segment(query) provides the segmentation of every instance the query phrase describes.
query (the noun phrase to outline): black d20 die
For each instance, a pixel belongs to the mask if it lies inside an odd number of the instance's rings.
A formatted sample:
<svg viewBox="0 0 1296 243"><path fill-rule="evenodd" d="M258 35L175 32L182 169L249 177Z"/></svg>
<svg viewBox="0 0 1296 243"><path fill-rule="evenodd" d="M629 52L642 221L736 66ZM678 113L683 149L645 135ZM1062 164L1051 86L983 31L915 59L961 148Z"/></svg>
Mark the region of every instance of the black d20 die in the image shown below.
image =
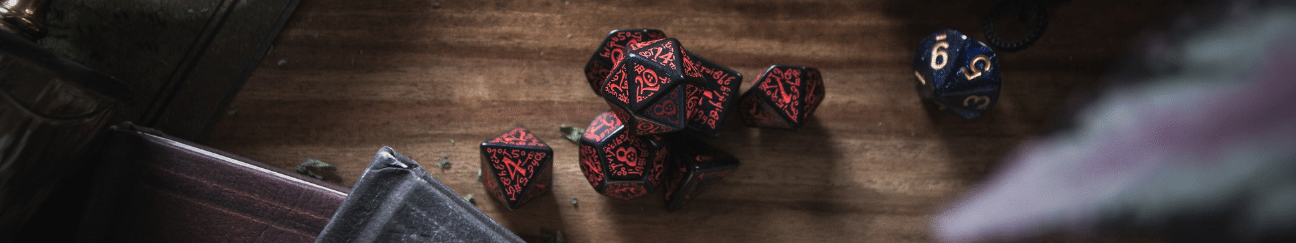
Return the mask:
<svg viewBox="0 0 1296 243"><path fill-rule="evenodd" d="M492 196L511 210L516 208L549 191L552 184L552 149L541 140L533 136L527 129L519 127L484 142L480 145L481 155L481 167L483 178L482 182Z"/></svg>
<svg viewBox="0 0 1296 243"><path fill-rule="evenodd" d="M664 169L665 151L654 136L633 136L612 112L604 112L597 116L586 129L580 140L580 168L595 191L610 197L625 200L635 199L646 195L660 185L661 174Z"/></svg>
<svg viewBox="0 0 1296 243"><path fill-rule="evenodd" d="M598 93L605 79L611 71L612 67L626 56L626 46L642 42L657 40L665 38L664 32L654 29L619 29L611 31L597 48L585 67L585 72L587 80L595 92Z"/></svg>
<svg viewBox="0 0 1296 243"><path fill-rule="evenodd" d="M630 53L615 66L605 82L600 94L633 136L665 133L678 131L686 127L687 121L685 82L702 83L698 78L685 77L683 48L677 40L669 38L648 42L643 42L626 47Z"/></svg>
<svg viewBox="0 0 1296 243"><path fill-rule="evenodd" d="M740 73L703 58L691 52L686 52L684 63L686 76L696 76L702 83L686 82L687 101L686 106L688 121L687 128L700 134L713 137L717 136L729 110L734 106L743 76Z"/></svg>
<svg viewBox="0 0 1296 243"><path fill-rule="evenodd" d="M1001 83L998 60L993 50L988 46L957 31L947 29L939 31L926 38L919 44L913 65L916 86L920 97L934 102L943 110L948 110L965 118L970 119L978 116L997 102Z"/></svg>
<svg viewBox="0 0 1296 243"><path fill-rule="evenodd" d="M744 122L747 126L777 128L796 130L800 129L815 111L825 96L824 85L819 71L815 68L787 65L773 65L757 78L751 87L740 99L739 107Z"/></svg>
<svg viewBox="0 0 1296 243"><path fill-rule="evenodd" d="M666 210L675 211L691 199L696 197L702 190L726 176L738 167L740 161L729 153L713 147L700 140L684 136L673 136L669 139L673 149L671 156L673 162L666 169L667 184L665 188Z"/></svg>

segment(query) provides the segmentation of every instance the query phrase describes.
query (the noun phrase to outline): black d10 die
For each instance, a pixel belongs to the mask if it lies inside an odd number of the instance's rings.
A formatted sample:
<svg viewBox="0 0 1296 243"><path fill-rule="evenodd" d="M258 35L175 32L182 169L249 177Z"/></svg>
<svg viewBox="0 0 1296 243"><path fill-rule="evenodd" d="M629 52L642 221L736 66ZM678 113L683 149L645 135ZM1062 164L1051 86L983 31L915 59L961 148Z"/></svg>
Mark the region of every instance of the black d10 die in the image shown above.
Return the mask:
<svg viewBox="0 0 1296 243"><path fill-rule="evenodd" d="M671 154L673 162L666 170L668 181L665 190L666 210L671 211L679 209L684 204L696 196L704 189L710 185L715 183L730 173L738 167L739 161L729 153L713 147L702 141L684 136L675 136L670 139L673 150Z"/></svg>
<svg viewBox="0 0 1296 243"><path fill-rule="evenodd" d="M751 87L740 99L739 107L744 122L747 126L777 128L796 130L800 129L815 111L825 95L824 85L821 74L817 69L808 67L787 65L773 65L757 78Z"/></svg>
<svg viewBox="0 0 1296 243"><path fill-rule="evenodd" d="M654 29L620 29L611 31L598 47L588 62L585 68L586 79L597 94L601 88L602 84L615 65L626 56L626 47L633 44L666 38L664 32Z"/></svg>
<svg viewBox="0 0 1296 243"><path fill-rule="evenodd" d="M482 182L492 196L511 210L515 209L550 190L552 183L552 149L541 140L533 136L527 129L519 127L484 142L480 145L481 155L481 169L483 178Z"/></svg>
<svg viewBox="0 0 1296 243"><path fill-rule="evenodd" d="M918 47L914 63L915 84L921 98L933 101L941 107L968 119L978 116L997 102L1001 83L998 60L993 50L982 42L973 39L957 31L947 29L936 32L922 41Z"/></svg>
<svg viewBox="0 0 1296 243"><path fill-rule="evenodd" d="M736 100L743 77L740 73L703 58L690 52L685 52L685 76L697 76L701 83L687 82L685 88L688 97L686 107L688 121L687 128L700 134L714 137L718 136L720 128Z"/></svg>

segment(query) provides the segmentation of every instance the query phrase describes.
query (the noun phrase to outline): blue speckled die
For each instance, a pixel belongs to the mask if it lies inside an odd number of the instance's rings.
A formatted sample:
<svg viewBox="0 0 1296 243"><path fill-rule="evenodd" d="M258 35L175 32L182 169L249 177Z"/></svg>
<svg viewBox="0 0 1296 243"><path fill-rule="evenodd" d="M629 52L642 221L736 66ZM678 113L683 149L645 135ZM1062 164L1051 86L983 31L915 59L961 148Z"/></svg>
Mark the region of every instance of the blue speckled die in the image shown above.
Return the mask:
<svg viewBox="0 0 1296 243"><path fill-rule="evenodd" d="M920 42L916 51L914 66L915 83L920 97L924 99L930 99L945 109L966 118L970 119L978 116L997 102L1001 83L998 60L996 55L990 47L957 31L947 29L936 32Z"/></svg>

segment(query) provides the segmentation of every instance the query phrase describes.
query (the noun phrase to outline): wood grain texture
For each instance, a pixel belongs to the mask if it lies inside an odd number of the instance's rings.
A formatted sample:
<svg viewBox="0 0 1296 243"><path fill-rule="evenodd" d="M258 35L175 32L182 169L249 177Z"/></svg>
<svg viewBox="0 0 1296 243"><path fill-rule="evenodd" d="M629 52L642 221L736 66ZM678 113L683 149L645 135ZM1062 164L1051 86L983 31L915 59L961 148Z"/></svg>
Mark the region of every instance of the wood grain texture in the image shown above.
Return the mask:
<svg viewBox="0 0 1296 243"><path fill-rule="evenodd" d="M217 123L208 145L290 170L308 156L337 165L347 187L355 181L378 148L387 145L417 161L457 193L476 195L476 206L522 237L537 241L542 230L560 230L570 242L802 242L809 241L892 242L929 241L927 232L932 213L986 177L1013 149L1028 138L1049 131L1073 93L1093 88L1143 28L1159 22L1175 5L1163 2L1075 1L1054 10L1048 32L1033 47L1017 53L999 53L1004 83L999 103L981 117L969 120L922 106L913 88L911 63L917 42L938 29L951 28L982 40L980 20L996 1L856 1L852 0L762 1L388 1L304 0L230 108L233 113ZM657 28L678 39L689 50L744 74L743 91L771 63L819 67L825 79L826 98L805 129L796 132L746 128L733 115L714 144L733 153L743 162L739 169L675 213L665 213L660 192L638 200L622 201L598 195L583 178L578 166L577 146L561 138L559 125L583 127L608 106L587 88L582 68L607 31L620 28ZM511 212L487 197L483 186L475 181L479 165L478 144L515 126L526 126L555 150L553 193ZM445 153L455 165L449 169L433 168ZM580 206L568 203L575 196Z"/></svg>

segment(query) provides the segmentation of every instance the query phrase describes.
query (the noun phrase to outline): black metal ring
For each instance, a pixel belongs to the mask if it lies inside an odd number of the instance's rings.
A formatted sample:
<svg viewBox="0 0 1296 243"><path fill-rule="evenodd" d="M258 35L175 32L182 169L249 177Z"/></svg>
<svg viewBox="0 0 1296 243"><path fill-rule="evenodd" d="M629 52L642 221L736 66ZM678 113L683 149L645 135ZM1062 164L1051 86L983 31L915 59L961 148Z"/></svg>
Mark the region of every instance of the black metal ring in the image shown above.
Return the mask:
<svg viewBox="0 0 1296 243"><path fill-rule="evenodd" d="M989 44L1003 51L1013 52L1027 48L1040 38L1044 34L1048 24L1048 16L1045 6L1035 1L1019 1L1009 0L1001 2L995 6L983 21L983 33ZM1038 22L1035 29L1023 39L1015 42L1008 43L994 33L994 23L1010 6L1016 4L1020 13L1026 13L1026 11L1034 11L1035 18Z"/></svg>

